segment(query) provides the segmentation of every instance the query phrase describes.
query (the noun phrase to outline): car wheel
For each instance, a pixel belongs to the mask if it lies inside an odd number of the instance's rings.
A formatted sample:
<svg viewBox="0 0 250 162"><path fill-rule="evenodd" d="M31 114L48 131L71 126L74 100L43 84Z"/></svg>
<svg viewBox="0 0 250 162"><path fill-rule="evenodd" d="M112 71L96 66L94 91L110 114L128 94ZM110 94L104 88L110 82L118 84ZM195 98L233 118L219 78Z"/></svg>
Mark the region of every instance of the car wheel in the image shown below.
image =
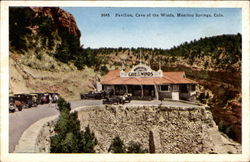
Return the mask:
<svg viewBox="0 0 250 162"><path fill-rule="evenodd" d="M22 106L19 106L18 109L20 111L22 111Z"/></svg>
<svg viewBox="0 0 250 162"><path fill-rule="evenodd" d="M15 109L9 109L9 112L14 113L15 111Z"/></svg>

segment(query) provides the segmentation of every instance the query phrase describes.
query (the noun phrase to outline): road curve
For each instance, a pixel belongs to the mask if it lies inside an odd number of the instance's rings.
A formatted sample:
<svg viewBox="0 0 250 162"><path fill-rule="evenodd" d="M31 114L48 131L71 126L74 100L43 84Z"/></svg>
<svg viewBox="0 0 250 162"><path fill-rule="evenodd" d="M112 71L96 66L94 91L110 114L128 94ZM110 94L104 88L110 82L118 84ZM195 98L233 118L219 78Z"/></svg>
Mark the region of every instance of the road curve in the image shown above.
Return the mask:
<svg viewBox="0 0 250 162"><path fill-rule="evenodd" d="M46 104L42 105L39 105L35 107L24 109L22 111L18 111L9 114L9 153L13 153L14 150L16 145L17 145L20 138L22 134L30 125L43 118L59 114L59 112L56 108L56 104ZM75 109L76 108L84 105L87 106L99 105L102 103L101 100L83 100L79 101L71 101L71 109Z"/></svg>

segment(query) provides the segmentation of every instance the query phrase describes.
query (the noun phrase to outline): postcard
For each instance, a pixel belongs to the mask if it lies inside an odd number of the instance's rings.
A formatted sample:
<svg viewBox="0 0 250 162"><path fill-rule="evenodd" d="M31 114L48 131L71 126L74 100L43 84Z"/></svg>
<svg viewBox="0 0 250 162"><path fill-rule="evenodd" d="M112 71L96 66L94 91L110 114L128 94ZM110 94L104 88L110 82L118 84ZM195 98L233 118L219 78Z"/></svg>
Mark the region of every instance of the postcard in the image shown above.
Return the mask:
<svg viewBox="0 0 250 162"><path fill-rule="evenodd" d="M202 1L60 1L2 1L1 7L1 161L183 161L249 161L249 156L249 55L249 2Z"/></svg>

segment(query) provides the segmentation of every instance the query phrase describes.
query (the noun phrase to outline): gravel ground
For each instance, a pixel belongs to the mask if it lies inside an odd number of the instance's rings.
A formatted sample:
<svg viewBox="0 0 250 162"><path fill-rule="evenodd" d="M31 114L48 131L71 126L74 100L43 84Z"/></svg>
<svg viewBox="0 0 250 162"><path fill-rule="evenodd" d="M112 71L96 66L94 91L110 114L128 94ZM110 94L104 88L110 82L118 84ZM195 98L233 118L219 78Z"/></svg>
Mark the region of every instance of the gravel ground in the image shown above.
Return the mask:
<svg viewBox="0 0 250 162"><path fill-rule="evenodd" d="M16 145L17 145L20 138L22 134L30 125L43 118L59 114L55 104L47 104L43 105L39 105L35 107L24 109L21 111L17 111L14 113L10 113L9 116L9 151L11 154L14 150ZM159 104L172 106L185 107L195 106L187 103L176 102L166 101L161 102L161 101L154 100L152 101L131 101L131 103L125 103L128 105L159 105ZM88 106L101 105L103 101L99 100L82 100L78 101L72 101L71 104L71 108L74 109L81 106Z"/></svg>

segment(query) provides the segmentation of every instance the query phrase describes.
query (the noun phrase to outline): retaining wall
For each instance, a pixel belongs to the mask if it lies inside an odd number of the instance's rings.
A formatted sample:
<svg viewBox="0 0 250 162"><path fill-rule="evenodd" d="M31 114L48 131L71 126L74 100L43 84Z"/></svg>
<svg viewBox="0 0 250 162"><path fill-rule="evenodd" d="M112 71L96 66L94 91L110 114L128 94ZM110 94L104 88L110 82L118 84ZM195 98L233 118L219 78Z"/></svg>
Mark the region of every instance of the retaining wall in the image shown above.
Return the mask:
<svg viewBox="0 0 250 162"><path fill-rule="evenodd" d="M117 135L127 144L131 141L139 142L152 153L234 153L241 153L241 146L237 143L233 142L222 136L213 120L211 112L204 107L179 107L157 106L138 106L116 105L108 105L104 106L100 106L84 107L72 110L74 111L78 111L78 117L81 123L81 128L83 131L88 124L98 140L98 144L95 149L97 153L107 153L112 140ZM42 125L40 120L40 125L37 129L36 136L33 138L32 147L25 146L31 149L25 149L25 147L20 147L20 145L25 145L23 139L27 139L27 137L23 137L15 152L49 152L50 142L50 137L54 135L54 131L53 131L56 120L55 116L49 120L44 120ZM29 134L25 131L24 135L28 135Z"/></svg>

